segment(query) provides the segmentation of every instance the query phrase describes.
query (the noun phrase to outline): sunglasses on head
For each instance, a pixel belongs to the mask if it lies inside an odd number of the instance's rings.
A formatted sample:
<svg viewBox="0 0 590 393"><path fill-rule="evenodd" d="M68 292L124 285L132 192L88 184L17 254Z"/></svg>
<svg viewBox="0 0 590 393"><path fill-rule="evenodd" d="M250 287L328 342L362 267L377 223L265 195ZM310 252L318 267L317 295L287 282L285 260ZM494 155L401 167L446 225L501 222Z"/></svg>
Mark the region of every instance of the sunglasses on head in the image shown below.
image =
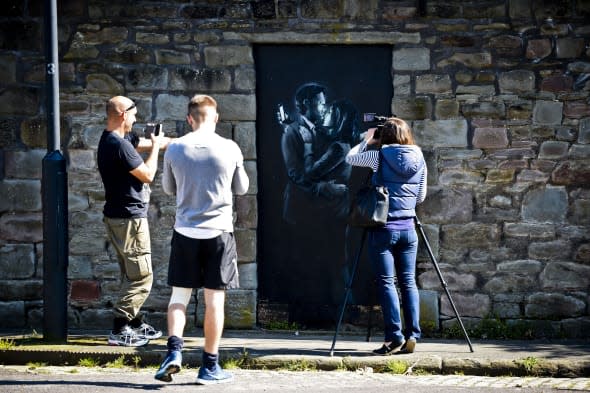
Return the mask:
<svg viewBox="0 0 590 393"><path fill-rule="evenodd" d="M136 104L134 103L132 103L131 106L129 106L126 110L125 108L124 112L128 112L133 109L136 108Z"/></svg>

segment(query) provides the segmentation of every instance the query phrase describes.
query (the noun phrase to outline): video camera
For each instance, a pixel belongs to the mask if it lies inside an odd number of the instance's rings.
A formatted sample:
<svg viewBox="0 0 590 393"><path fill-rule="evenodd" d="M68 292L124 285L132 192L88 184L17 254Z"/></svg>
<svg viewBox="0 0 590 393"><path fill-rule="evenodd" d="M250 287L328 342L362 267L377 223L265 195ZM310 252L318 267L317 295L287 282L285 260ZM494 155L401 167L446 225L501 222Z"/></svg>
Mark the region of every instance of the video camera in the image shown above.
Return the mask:
<svg viewBox="0 0 590 393"><path fill-rule="evenodd" d="M389 118L386 116L376 115L376 113L364 113L363 116L363 122L373 122L377 121L381 123L377 124L377 128L373 134L373 138L376 139L380 138L382 128L384 124L384 122Z"/></svg>
<svg viewBox="0 0 590 393"><path fill-rule="evenodd" d="M156 136L158 136L162 129L162 124L160 123L147 123L145 128L144 129L144 137L147 139L151 139L151 135L152 133Z"/></svg>

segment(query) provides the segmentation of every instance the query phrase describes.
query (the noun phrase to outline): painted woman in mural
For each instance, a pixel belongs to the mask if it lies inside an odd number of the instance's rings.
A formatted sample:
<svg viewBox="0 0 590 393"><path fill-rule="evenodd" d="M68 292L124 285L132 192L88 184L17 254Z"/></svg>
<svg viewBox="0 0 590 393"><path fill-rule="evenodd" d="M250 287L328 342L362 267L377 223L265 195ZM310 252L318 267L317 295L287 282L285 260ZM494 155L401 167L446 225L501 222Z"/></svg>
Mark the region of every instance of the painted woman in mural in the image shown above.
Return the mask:
<svg viewBox="0 0 590 393"><path fill-rule="evenodd" d="M345 157L352 145L358 141L360 130L357 111L348 100L339 100L331 103L327 103L327 87L311 81L300 86L295 93L294 100L296 112L292 120L280 105L276 115L285 129L280 143L289 181L286 186L284 196L283 217L289 223L294 224L305 223L309 217L312 221L319 214L327 214L335 218L345 218L349 208L348 185L352 167L345 162Z"/></svg>

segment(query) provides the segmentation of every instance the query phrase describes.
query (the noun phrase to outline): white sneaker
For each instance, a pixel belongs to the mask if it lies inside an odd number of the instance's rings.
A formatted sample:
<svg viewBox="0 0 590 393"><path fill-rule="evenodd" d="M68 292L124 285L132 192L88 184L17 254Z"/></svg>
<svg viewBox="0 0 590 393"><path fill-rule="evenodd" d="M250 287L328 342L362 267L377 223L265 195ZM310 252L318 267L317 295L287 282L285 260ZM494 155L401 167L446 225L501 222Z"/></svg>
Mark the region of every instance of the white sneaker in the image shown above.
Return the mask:
<svg viewBox="0 0 590 393"><path fill-rule="evenodd" d="M111 332L108 339L108 345L120 346L137 347L146 345L150 341L146 337L140 336L130 327L127 325L122 328L120 332L116 333L115 332Z"/></svg>
<svg viewBox="0 0 590 393"><path fill-rule="evenodd" d="M147 338L148 340L157 339L161 337L162 335L162 331L156 329L150 325L146 323L142 323L138 328L133 328L133 330L138 336Z"/></svg>

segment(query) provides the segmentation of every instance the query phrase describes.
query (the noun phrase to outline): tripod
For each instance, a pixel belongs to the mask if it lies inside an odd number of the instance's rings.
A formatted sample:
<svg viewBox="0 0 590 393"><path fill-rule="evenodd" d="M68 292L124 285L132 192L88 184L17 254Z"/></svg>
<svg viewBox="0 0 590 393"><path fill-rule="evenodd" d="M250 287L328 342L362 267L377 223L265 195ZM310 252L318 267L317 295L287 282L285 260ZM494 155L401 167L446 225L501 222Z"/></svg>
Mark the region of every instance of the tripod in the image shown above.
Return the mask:
<svg viewBox="0 0 590 393"><path fill-rule="evenodd" d="M438 265L420 221L418 217L414 217L417 230L425 245L430 258L432 262L440 281L459 323L470 350L470 352L474 352L471 342L453 301L447 287L447 284L444 279ZM334 353L334 349L337 337L352 287L353 282L357 271L359 262L366 238L367 229L364 229L362 235L359 248L356 255L352 270L352 273L347 284L344 299L341 308L338 322L334 334L330 351L330 356L332 357ZM367 341L369 340L371 327L370 324L368 328Z"/></svg>

